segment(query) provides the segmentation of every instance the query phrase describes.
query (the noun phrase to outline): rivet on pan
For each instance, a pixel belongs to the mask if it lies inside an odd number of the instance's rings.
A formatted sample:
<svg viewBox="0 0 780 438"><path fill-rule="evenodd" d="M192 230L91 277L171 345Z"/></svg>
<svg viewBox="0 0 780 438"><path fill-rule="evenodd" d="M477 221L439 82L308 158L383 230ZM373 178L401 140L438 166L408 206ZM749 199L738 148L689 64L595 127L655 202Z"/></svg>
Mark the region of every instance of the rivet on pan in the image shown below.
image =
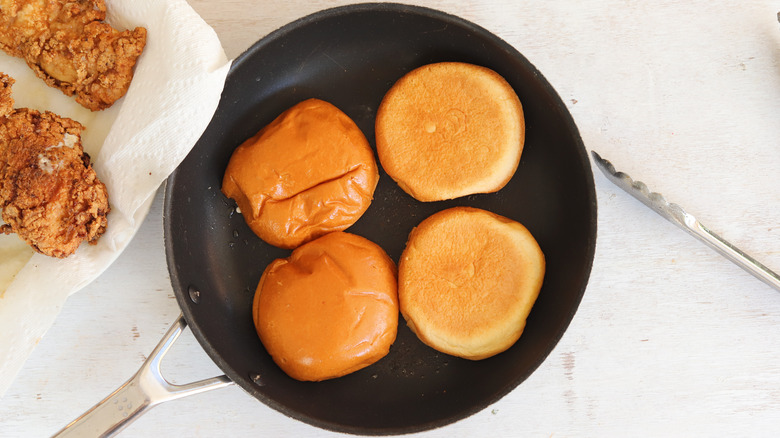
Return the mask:
<svg viewBox="0 0 780 438"><path fill-rule="evenodd" d="M261 375L258 373L252 373L251 372L250 377L253 382L259 386L264 386L264 382Z"/></svg>
<svg viewBox="0 0 780 438"><path fill-rule="evenodd" d="M234 238L238 238L239 234L238 230L233 230L233 236Z"/></svg>
<svg viewBox="0 0 780 438"><path fill-rule="evenodd" d="M189 294L190 297L193 303L198 304L200 300L200 291L198 290L193 286L189 286L188 290Z"/></svg>

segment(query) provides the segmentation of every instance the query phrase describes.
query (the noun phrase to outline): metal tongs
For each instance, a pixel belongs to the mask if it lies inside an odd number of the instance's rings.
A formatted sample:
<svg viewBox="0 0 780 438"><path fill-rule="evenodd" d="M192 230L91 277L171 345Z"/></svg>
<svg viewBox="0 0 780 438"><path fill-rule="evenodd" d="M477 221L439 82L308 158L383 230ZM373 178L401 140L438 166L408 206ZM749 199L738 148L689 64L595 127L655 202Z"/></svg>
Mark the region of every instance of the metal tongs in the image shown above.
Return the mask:
<svg viewBox="0 0 780 438"><path fill-rule="evenodd" d="M591 151L593 158L600 169L610 181L646 205L665 218L705 243L736 264L768 285L780 291L780 276L709 229L675 203L670 203L659 193L651 192L643 182L632 180L630 176L622 172L616 171L615 167L607 160L598 155L595 151Z"/></svg>

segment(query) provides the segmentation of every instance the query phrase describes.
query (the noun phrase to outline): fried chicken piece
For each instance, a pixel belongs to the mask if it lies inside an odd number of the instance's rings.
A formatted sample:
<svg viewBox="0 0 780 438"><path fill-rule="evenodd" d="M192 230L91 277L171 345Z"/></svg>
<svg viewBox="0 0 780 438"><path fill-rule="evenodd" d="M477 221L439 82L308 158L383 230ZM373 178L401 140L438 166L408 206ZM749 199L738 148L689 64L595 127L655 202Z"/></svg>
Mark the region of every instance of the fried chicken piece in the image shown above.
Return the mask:
<svg viewBox="0 0 780 438"><path fill-rule="evenodd" d="M19 108L0 115L0 207L4 224L0 225L0 233L7 234L15 233L37 251L48 256L63 258L73 253L83 240L93 244L106 230L109 207L106 187L98 178L90 163L90 157L83 150L79 133L85 128L76 121L48 112ZM0 73L0 108L12 107L13 101L6 92L14 80Z"/></svg>
<svg viewBox="0 0 780 438"><path fill-rule="evenodd" d="M104 0L0 0L0 48L12 56L23 58L36 74L50 86L59 88L68 96L76 95L76 102L93 111L106 109L125 94L133 77L135 63L145 47L146 39L146 29L141 27L120 32L104 22L106 15L106 6Z"/></svg>
<svg viewBox="0 0 780 438"><path fill-rule="evenodd" d="M10 113L13 109L13 105L14 101L11 97L11 87L14 82L14 80L8 76L0 73L0 117L4 116Z"/></svg>

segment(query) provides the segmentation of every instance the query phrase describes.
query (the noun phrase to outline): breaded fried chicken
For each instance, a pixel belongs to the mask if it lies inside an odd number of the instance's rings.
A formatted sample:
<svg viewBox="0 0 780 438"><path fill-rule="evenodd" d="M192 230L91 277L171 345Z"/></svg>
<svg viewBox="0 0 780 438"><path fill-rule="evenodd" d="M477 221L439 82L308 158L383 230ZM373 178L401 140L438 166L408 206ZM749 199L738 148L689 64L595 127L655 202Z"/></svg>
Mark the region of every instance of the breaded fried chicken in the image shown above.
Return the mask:
<svg viewBox="0 0 780 438"><path fill-rule="evenodd" d="M120 32L105 23L106 7L104 0L0 0L0 47L10 55L22 58L50 86L59 88L67 95L76 95L76 102L94 111L109 107L126 93L133 76L134 66L146 43L146 29L142 28Z"/></svg>
<svg viewBox="0 0 780 438"><path fill-rule="evenodd" d="M14 81L13 79L6 75L0 73L0 117L4 116L10 113L13 109L13 105L14 101L11 97L11 87Z"/></svg>
<svg viewBox="0 0 780 438"><path fill-rule="evenodd" d="M15 233L37 251L46 255L63 258L73 253L83 240L94 244L106 229L109 207L106 187L98 178L90 163L90 158L83 150L80 133L84 127L77 122L52 113L20 108L0 115L0 206L5 224L0 225L0 232L7 234ZM13 101L5 92L14 81L7 76L0 73L0 108L12 107Z"/></svg>

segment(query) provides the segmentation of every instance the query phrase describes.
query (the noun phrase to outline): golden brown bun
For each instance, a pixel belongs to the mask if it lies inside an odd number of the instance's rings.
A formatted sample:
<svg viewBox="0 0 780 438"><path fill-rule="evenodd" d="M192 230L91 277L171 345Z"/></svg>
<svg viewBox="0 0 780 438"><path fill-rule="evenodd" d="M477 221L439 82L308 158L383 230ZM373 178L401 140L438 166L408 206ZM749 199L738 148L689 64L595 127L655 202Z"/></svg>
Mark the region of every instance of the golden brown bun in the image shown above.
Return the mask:
<svg viewBox="0 0 780 438"><path fill-rule="evenodd" d="M375 129L378 157L385 171L409 194L420 201L434 201L454 198L476 193L492 193L504 187L517 169L524 144L525 128L522 106L512 87L497 73L487 68L465 63L447 62L426 65L410 72L397 81L383 99L378 110Z"/></svg>
<svg viewBox="0 0 780 438"><path fill-rule="evenodd" d="M253 315L256 328L262 342L276 363L290 376L298 380L319 381L342 376L366 367L385 356L396 337L398 320L398 307L396 269L394 263L378 245L357 235L335 231L295 249L289 258L276 260L267 267L260 280L253 303Z"/></svg>
<svg viewBox="0 0 780 438"><path fill-rule="evenodd" d="M410 328L426 344L439 351L452 355L474 360L482 359L500 353L514 344L523 332L527 317L540 291L545 271L544 255L530 232L519 223L487 211L468 207L455 207L437 213L424 220L411 232L399 265L399 295L400 309Z"/></svg>
<svg viewBox="0 0 780 438"><path fill-rule="evenodd" d="M222 191L226 196L235 199L250 228L267 243L283 248L291 249L332 231L343 230L355 223L369 206L379 177L377 165L370 147L364 135L351 119L332 104L316 99L309 99L290 108L235 150L229 162L223 180Z"/></svg>

